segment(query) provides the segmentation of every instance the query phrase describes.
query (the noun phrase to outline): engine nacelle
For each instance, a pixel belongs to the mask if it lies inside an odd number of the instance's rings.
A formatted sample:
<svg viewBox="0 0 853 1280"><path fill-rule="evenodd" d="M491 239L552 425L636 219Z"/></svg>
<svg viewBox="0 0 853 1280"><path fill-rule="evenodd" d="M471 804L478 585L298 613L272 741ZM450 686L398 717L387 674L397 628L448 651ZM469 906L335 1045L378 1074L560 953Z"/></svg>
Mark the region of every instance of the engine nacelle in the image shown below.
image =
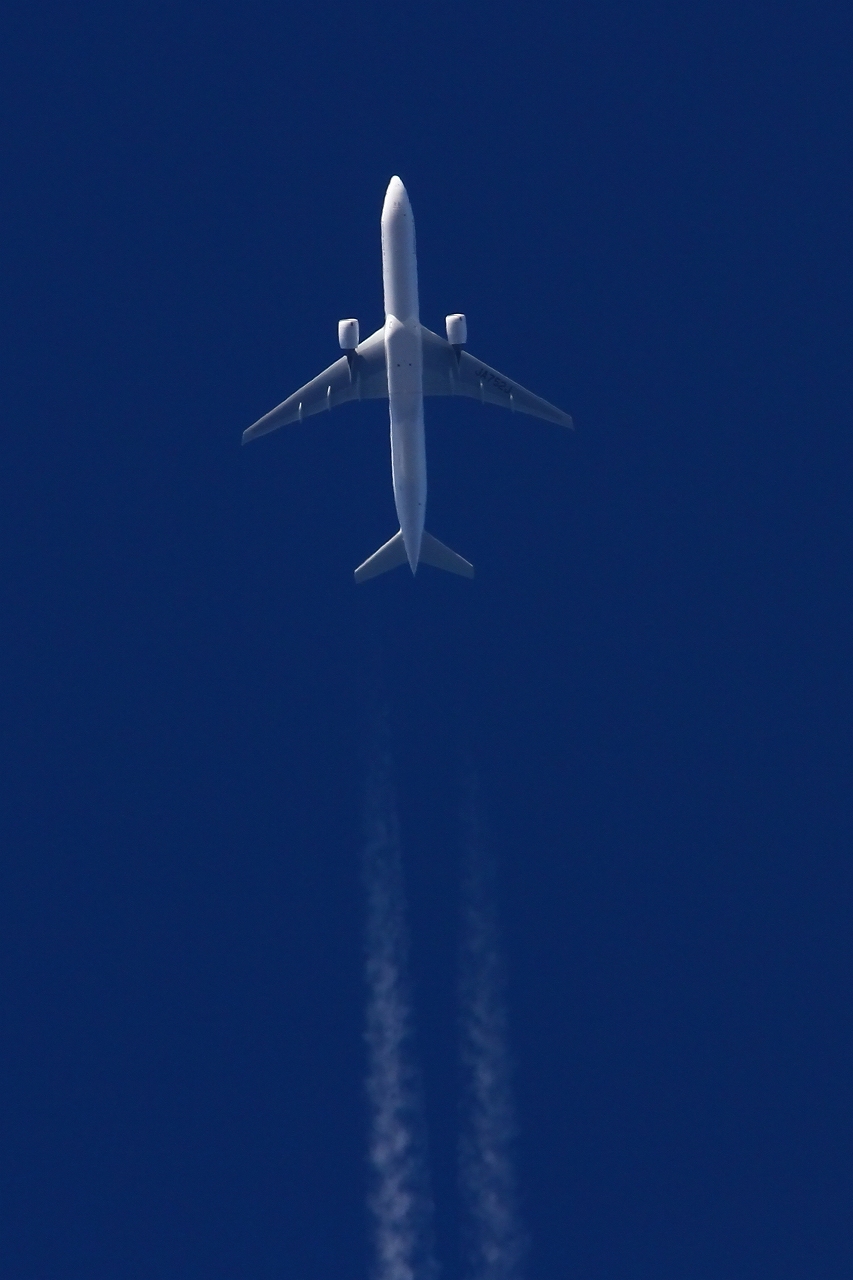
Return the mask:
<svg viewBox="0 0 853 1280"><path fill-rule="evenodd" d="M467 343L467 324L465 314L457 314L446 316L446 328L447 338L450 344L456 348L461 348Z"/></svg>
<svg viewBox="0 0 853 1280"><path fill-rule="evenodd" d="M340 347L345 351L354 351L359 342L359 324L358 319L351 319L340 320L338 327L338 338Z"/></svg>

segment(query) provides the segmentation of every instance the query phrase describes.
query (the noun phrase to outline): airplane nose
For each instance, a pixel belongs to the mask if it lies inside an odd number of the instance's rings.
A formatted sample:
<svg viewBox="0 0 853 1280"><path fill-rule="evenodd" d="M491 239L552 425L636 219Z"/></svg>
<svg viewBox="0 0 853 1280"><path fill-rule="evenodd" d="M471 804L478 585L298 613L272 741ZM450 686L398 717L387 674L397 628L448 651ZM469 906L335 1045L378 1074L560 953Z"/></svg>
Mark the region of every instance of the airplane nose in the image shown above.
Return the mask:
<svg viewBox="0 0 853 1280"><path fill-rule="evenodd" d="M404 185L399 177L393 176L390 181L386 193L383 209L383 216L390 214L401 208L406 209L410 208L408 196Z"/></svg>

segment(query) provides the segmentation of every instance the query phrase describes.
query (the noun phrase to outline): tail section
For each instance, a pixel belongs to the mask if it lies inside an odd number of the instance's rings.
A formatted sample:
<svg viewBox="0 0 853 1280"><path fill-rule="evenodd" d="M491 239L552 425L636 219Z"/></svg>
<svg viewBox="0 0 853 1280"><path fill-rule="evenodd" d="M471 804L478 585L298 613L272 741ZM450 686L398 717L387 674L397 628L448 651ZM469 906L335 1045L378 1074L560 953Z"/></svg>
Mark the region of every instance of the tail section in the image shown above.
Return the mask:
<svg viewBox="0 0 853 1280"><path fill-rule="evenodd" d="M356 569L354 575L356 583L360 583L407 563L407 554L401 530ZM468 578L474 578L474 566L424 530L422 536L419 561L440 569Z"/></svg>
<svg viewBox="0 0 853 1280"><path fill-rule="evenodd" d="M401 530L390 539L355 570L354 575L356 583L360 583L394 568L407 563L407 555Z"/></svg>
<svg viewBox="0 0 853 1280"><path fill-rule="evenodd" d="M424 530L422 537L420 556L420 561L440 569L468 578L474 578L474 568L472 564L449 548Z"/></svg>

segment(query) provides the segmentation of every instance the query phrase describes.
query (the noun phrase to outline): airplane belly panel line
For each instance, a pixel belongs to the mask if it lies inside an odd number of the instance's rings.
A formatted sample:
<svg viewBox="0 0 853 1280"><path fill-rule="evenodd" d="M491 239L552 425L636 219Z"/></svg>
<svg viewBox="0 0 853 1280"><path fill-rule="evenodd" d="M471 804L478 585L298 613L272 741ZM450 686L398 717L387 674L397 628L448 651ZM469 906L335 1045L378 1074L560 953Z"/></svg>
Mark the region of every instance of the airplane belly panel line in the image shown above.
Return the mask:
<svg viewBox="0 0 853 1280"><path fill-rule="evenodd" d="M244 444L279 428L356 399L388 398L389 405L392 482L399 531L354 571L357 584L407 562L414 575L421 562L461 576L474 577L473 565L430 535L424 528L427 492L423 396L460 395L572 428L572 417L467 353L467 322L461 313L446 317L447 340L420 325L415 230L411 205L402 181L396 175L389 183L382 210L381 231L385 325L360 343L358 321L352 319L339 322L339 343L345 354L327 369L257 421L242 434Z"/></svg>

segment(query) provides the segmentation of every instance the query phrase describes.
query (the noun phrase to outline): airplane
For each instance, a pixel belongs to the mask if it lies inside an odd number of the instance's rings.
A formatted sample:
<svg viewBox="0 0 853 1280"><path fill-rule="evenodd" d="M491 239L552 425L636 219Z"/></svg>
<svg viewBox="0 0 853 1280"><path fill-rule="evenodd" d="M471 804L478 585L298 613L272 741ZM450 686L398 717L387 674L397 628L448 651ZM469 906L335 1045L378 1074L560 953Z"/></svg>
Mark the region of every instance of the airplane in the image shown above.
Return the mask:
<svg viewBox="0 0 853 1280"><path fill-rule="evenodd" d="M338 334L342 357L243 432L243 444L277 429L355 399L389 399L392 479L399 531L353 572L358 584L408 562L414 575L420 562L469 578L475 574L471 563L432 536L424 529L427 488L423 396L464 396L573 428L572 417L467 353L467 322L463 313L446 316L446 340L420 324L414 219L408 195L400 178L393 176L386 191L381 220L385 324L360 343L358 319L340 320Z"/></svg>

